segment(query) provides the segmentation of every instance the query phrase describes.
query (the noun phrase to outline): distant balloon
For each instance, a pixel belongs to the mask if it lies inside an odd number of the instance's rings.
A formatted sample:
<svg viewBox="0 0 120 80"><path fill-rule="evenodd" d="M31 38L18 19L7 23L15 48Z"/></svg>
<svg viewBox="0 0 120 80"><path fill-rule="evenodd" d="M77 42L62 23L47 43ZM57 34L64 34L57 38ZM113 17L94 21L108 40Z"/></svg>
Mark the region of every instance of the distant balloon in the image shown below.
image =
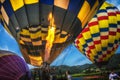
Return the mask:
<svg viewBox="0 0 120 80"><path fill-rule="evenodd" d="M118 47L120 38L120 11L114 6L105 2L98 11L97 13L91 20L88 24L79 35L75 41L75 43L76 47L94 63L95 63L100 66L101 65L107 62L115 52Z"/></svg>
<svg viewBox="0 0 120 80"><path fill-rule="evenodd" d="M35 66L40 66L44 61L50 63L57 57L66 46L73 42L78 35L81 31L84 26L89 19L90 21L91 16L93 16L96 11L104 1L105 0L1 0L2 5L1 6L1 11L3 18L3 24L7 31L12 34L20 45L21 51L27 63L31 64ZM49 14L52 13L51 18L50 20L49 18ZM51 27L54 27L54 31L56 32L52 33L50 32L53 31L53 28ZM52 41L48 41L52 38L54 39ZM46 47L46 46L50 46L51 48ZM50 39L45 39L48 37Z"/></svg>
<svg viewBox="0 0 120 80"><path fill-rule="evenodd" d="M7 51L0 50L0 80L30 80L30 74L29 69L25 61L20 57L11 52Z"/></svg>

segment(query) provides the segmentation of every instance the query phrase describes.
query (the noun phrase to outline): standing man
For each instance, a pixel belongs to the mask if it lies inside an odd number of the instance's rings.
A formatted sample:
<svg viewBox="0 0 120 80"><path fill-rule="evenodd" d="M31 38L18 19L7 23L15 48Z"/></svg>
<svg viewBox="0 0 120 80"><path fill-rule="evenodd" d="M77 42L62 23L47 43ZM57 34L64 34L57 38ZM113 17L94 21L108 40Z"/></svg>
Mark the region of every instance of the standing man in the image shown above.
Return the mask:
<svg viewBox="0 0 120 80"><path fill-rule="evenodd" d="M109 74L109 80L116 80L120 78L120 76L113 71Z"/></svg>

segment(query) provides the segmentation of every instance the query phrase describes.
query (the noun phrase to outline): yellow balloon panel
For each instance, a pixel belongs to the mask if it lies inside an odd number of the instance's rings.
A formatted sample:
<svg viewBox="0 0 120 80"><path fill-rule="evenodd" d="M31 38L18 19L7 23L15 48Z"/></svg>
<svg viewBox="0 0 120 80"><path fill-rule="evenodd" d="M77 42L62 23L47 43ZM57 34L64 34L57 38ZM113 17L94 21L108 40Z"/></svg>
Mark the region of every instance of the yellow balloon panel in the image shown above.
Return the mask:
<svg viewBox="0 0 120 80"><path fill-rule="evenodd" d="M23 0L10 0L11 3L14 11L18 10L19 9L24 6L24 4Z"/></svg>
<svg viewBox="0 0 120 80"><path fill-rule="evenodd" d="M32 56L29 55L30 61L32 65L37 66L41 66L41 65L43 62L42 57L38 56L40 57Z"/></svg>
<svg viewBox="0 0 120 80"><path fill-rule="evenodd" d="M82 8L78 14L78 16L77 16L81 21L82 23L84 19L85 18L90 10L90 6L88 2L86 1L85 1L82 7ZM83 17L84 15L85 17Z"/></svg>
<svg viewBox="0 0 120 80"><path fill-rule="evenodd" d="M40 1L38 0L24 0L25 4L31 4L38 3Z"/></svg>

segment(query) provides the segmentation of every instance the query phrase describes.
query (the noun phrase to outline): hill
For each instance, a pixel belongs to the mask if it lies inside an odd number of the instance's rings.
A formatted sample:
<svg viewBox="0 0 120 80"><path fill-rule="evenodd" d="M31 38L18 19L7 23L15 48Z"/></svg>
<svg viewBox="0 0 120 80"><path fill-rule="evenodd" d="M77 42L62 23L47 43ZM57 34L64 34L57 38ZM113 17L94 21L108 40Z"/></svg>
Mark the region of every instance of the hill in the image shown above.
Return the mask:
<svg viewBox="0 0 120 80"><path fill-rule="evenodd" d="M61 74L65 73L66 70L69 70L72 74L76 73L80 73L86 71L90 71L88 72L92 71L91 72L95 71L99 71L99 67L94 64L84 64L84 65L70 66L63 65L59 66L51 66L57 69L57 73L63 73ZM120 67L120 54L114 54L116 55L112 56L108 63L108 64L103 65L100 69L102 70L111 69L119 69Z"/></svg>

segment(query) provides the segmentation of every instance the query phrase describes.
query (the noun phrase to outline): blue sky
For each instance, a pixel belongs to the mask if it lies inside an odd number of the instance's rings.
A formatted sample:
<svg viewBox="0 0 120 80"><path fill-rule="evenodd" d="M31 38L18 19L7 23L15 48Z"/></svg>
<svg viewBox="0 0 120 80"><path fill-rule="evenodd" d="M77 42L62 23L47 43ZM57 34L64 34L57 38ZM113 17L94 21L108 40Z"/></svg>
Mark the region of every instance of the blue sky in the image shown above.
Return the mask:
<svg viewBox="0 0 120 80"><path fill-rule="evenodd" d="M120 0L105 0L108 2L114 5L120 10Z"/></svg>
<svg viewBox="0 0 120 80"><path fill-rule="evenodd" d="M72 66L77 65L82 65L87 63L90 64L91 62L91 61L87 59L84 55L80 53L76 47L75 48L74 44L71 44L66 48L65 49L59 56L55 61L54 59L54 62L50 65L57 65L55 66L64 65Z"/></svg>
<svg viewBox="0 0 120 80"><path fill-rule="evenodd" d="M80 53L74 45L75 44L70 44L70 45L66 47L64 51L60 54L56 60L54 60L54 62L50 65L56 65L54 66L63 65L67 65L71 66L78 65L82 65L87 63L91 63L91 61L87 59L84 55ZM15 39L7 33L5 29L3 28L1 24L0 25L0 49L2 50L6 50L14 52L21 57L22 57L22 55L20 51L19 47ZM107 2L111 3L117 6L119 9L120 11L120 1L118 0L107 0ZM120 52L120 45L118 49L116 52Z"/></svg>
<svg viewBox="0 0 120 80"><path fill-rule="evenodd" d="M22 57L22 55L20 51L19 47L15 39L9 34L8 33L3 27L0 23L0 50L6 50L11 51L17 54Z"/></svg>

